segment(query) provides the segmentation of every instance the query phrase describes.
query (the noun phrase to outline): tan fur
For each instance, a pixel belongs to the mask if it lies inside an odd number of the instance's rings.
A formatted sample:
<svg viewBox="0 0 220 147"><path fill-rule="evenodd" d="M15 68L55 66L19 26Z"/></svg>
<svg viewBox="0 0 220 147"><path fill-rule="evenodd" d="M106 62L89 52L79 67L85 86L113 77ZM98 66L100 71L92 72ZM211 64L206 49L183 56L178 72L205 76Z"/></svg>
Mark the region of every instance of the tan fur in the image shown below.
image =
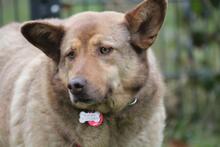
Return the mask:
<svg viewBox="0 0 220 147"><path fill-rule="evenodd" d="M66 147L75 146L79 143L83 147L160 147L163 139L163 130L165 122L165 114L163 102L164 92L164 87L162 78L158 69L157 64L151 49L147 49L153 42L160 28L164 18L166 6L165 0L146 0L132 11L125 14L114 12L87 12L76 15L64 20L43 20L28 22L22 25L18 24L10 24L0 29L0 34L3 34L0 40L0 141L0 147L38 147L42 146L55 147ZM67 86L68 82L73 78L78 76L82 76L86 78L88 82L88 96L97 102L95 104L77 103L71 101ZM85 124L80 124L78 120L80 111L85 109L99 111L104 115L104 123L98 127L92 127ZM145 23L147 18L139 20L138 13L145 12L145 8L149 14L156 17L152 23L146 23L151 30L146 30L147 28L138 27L139 23ZM98 52L100 47L113 48L113 51L107 55L102 55ZM73 60L67 57L69 52L74 52L76 56ZM134 99L134 97L138 97L137 103L132 106L128 106ZM152 14L150 10L162 14ZM136 19L136 23L132 21Z"/></svg>

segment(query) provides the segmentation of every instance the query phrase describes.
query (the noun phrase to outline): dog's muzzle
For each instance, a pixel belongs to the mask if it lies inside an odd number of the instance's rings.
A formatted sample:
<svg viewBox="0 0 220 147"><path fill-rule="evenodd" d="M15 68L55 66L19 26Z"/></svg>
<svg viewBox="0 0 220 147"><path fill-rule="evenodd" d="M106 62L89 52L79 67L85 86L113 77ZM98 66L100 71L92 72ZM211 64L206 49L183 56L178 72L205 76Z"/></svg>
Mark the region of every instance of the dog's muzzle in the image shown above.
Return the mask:
<svg viewBox="0 0 220 147"><path fill-rule="evenodd" d="M76 102L86 103L88 104L95 103L95 100L90 98L89 97L87 93L88 83L87 85L87 80L82 77L75 77L77 78L73 78L68 84L68 89L70 97L72 103L78 103Z"/></svg>

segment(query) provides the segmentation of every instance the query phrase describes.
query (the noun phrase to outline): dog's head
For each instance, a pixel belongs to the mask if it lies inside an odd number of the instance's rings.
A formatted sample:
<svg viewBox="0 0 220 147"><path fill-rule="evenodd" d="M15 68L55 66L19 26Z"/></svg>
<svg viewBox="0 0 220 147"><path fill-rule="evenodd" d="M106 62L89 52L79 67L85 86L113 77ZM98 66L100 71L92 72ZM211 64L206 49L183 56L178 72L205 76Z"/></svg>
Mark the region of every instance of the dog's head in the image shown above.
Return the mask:
<svg viewBox="0 0 220 147"><path fill-rule="evenodd" d="M103 112L116 111L120 111L130 103L134 96L144 85L148 75L148 68L146 51L153 43L164 20L167 2L164 0L145 0L132 10L126 13L126 14L114 12L87 12L75 15L68 19L55 22L47 21L34 21L25 23L21 29L22 33L26 39L45 53L48 57L52 59L58 68L56 75L62 82L74 106L81 109L94 109Z"/></svg>

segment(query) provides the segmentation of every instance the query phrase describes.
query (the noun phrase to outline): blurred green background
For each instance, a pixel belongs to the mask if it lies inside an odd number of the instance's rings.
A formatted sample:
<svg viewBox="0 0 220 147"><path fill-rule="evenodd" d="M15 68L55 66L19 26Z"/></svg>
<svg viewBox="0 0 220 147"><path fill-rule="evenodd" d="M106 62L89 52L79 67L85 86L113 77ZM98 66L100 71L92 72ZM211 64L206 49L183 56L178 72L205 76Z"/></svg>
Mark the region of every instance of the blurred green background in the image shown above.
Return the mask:
<svg viewBox="0 0 220 147"><path fill-rule="evenodd" d="M165 130L165 147L220 147L220 57L220 0L169 0L169 5L166 19L159 36L153 47L159 60L168 88L167 96L165 98L165 102L167 109L167 126ZM96 11L111 10L124 12L142 0L59 0L58 7L54 7L57 12L57 16L64 18L82 11L92 10ZM33 18L31 14L40 12L36 11L32 12L30 7L31 3L30 0L0 0L0 26L8 23L14 21L22 22ZM35 0L45 5L48 3L57 3L52 0ZM47 6L52 6L52 4Z"/></svg>

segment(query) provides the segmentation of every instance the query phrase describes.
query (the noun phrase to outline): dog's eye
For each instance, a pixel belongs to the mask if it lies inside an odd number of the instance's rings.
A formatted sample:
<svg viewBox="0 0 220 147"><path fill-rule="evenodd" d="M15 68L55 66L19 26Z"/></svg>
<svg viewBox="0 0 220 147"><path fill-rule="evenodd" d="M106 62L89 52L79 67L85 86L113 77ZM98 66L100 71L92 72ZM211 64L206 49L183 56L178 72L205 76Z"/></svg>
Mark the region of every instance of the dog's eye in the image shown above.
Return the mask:
<svg viewBox="0 0 220 147"><path fill-rule="evenodd" d="M69 52L66 56L70 59L71 59L71 60L75 58L76 55L74 51Z"/></svg>
<svg viewBox="0 0 220 147"><path fill-rule="evenodd" d="M101 55L106 55L110 54L113 50L113 48L111 47L106 48L108 47L100 47L98 50Z"/></svg>

